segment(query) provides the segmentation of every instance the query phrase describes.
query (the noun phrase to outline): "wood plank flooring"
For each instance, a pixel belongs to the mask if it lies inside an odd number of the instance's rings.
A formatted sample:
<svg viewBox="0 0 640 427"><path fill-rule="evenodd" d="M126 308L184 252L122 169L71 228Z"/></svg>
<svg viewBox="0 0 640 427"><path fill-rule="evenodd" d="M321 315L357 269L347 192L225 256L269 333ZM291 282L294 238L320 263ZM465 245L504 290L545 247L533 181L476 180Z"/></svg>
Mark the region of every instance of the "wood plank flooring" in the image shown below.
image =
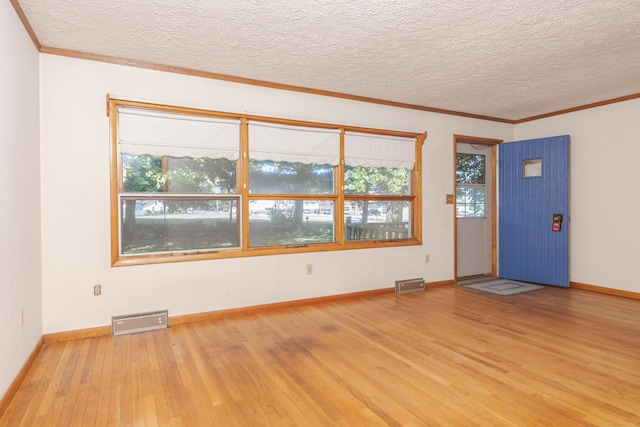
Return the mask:
<svg viewBox="0 0 640 427"><path fill-rule="evenodd" d="M640 301L579 290L552 288L506 297L477 292L456 285L403 295L387 294L174 326L164 330L115 337L107 336L46 344L0 422L0 426L431 426L640 426Z"/></svg>

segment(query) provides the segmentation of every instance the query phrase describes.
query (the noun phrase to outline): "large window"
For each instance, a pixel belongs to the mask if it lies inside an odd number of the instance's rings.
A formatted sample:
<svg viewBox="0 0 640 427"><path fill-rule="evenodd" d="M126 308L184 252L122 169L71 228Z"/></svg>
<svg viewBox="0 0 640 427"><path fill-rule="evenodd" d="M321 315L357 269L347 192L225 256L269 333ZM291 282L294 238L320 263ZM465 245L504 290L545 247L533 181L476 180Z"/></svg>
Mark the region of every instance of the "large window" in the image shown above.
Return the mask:
<svg viewBox="0 0 640 427"><path fill-rule="evenodd" d="M336 215L320 213L320 208L333 210L336 199L334 175L340 160L340 130L275 124L266 122L250 121L248 128L249 166L249 203L260 204L268 207L262 214L250 213L249 222L249 247L282 246L290 248L300 248L315 244L336 242L334 219Z"/></svg>
<svg viewBox="0 0 640 427"><path fill-rule="evenodd" d="M285 253L293 251L334 250L366 247L420 244L419 170L421 147L425 134L365 129L220 113L115 100L110 100L113 139L112 158L112 264L117 265Z"/></svg>
<svg viewBox="0 0 640 427"><path fill-rule="evenodd" d="M376 241L409 238L413 237L412 220L414 199L411 176L415 166L415 158L416 144L414 139L348 132L345 136L344 198L345 240L349 241L360 240L371 240Z"/></svg>

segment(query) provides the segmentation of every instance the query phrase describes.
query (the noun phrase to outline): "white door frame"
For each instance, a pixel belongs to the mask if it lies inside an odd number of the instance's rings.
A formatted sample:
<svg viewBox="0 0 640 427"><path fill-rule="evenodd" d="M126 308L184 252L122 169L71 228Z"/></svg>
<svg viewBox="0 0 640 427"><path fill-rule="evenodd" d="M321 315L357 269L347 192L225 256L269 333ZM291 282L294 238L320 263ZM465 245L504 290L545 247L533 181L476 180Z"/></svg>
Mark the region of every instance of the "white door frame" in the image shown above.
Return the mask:
<svg viewBox="0 0 640 427"><path fill-rule="evenodd" d="M454 240L454 284L457 284L457 278L458 262L457 255L458 251L457 244L458 240L456 199L456 172L457 166L456 162L457 154L457 144L461 143L491 145L491 180L492 194L490 202L492 209L491 226L492 230L491 247L491 272L492 276L497 276L497 199L496 195L497 189L497 145L503 142L502 140L453 134L453 186L454 190L453 199L454 210L453 208Z"/></svg>

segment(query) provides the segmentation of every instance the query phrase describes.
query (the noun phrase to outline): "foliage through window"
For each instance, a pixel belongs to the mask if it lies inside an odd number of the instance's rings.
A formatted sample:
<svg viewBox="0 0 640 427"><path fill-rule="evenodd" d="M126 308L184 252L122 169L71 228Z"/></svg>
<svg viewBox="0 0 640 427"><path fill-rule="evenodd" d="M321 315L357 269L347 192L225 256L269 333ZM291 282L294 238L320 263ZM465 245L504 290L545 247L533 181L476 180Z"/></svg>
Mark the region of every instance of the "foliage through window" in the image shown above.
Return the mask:
<svg viewBox="0 0 640 427"><path fill-rule="evenodd" d="M413 184L419 181L418 158L425 135L397 132L363 133L346 127L293 122L275 124L266 119L114 100L109 100L113 128L112 199L112 261L114 265L283 253L293 251L334 250L383 245L419 244L419 236L415 236L419 209L419 189Z"/></svg>

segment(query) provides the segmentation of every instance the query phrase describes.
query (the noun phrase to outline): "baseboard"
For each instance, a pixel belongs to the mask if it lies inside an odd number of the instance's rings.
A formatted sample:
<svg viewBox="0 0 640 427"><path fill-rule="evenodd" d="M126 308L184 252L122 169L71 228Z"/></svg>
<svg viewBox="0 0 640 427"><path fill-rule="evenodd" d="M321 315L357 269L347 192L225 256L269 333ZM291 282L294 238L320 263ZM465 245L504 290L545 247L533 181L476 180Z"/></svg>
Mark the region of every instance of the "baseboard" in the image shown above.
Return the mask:
<svg viewBox="0 0 640 427"><path fill-rule="evenodd" d="M226 318L301 306L357 298L361 298L394 292L394 288L384 288L373 290L304 299L222 310L169 317L169 326L196 322L216 320L222 318ZM108 335L112 334L112 326L108 325L99 327L48 334L43 335L44 344ZM606 294L635 299L640 299L640 293L620 290L576 282L570 282L570 287ZM454 280L445 280L425 283L425 289L430 289L454 285Z"/></svg>
<svg viewBox="0 0 640 427"><path fill-rule="evenodd" d="M112 333L112 329L111 325L107 325L109 326L104 326L79 330L68 331L56 333L44 334L44 343L48 344L56 342L69 341L71 340L88 338L100 336L109 335Z"/></svg>
<svg viewBox="0 0 640 427"><path fill-rule="evenodd" d="M25 363L9 387L0 400L0 419L1 419L8 407L34 363L44 344L44 335L39 340Z"/></svg>
<svg viewBox="0 0 640 427"><path fill-rule="evenodd" d="M447 280L443 281L431 282L425 283L425 288L428 289L446 286L452 286L455 284L454 280Z"/></svg>
<svg viewBox="0 0 640 427"><path fill-rule="evenodd" d="M273 311L288 308L308 305L349 299L369 297L384 294L394 293L394 288L383 288L373 290L296 300L230 309L199 313L169 317L169 326L239 316L262 312ZM112 325L54 333L44 335L44 344L109 335L112 335Z"/></svg>
<svg viewBox="0 0 640 427"><path fill-rule="evenodd" d="M329 302L351 299L369 297L384 294L394 293L394 287L334 295L266 304L207 312L184 315L169 317L169 326L190 323L215 320L219 319L278 310L282 309ZM44 343L47 344L57 342L88 338L112 334L112 327L109 325L100 327L47 334L44 335ZM454 280L444 280L446 281L429 282L424 284L426 289L452 285L454 284Z"/></svg>
<svg viewBox="0 0 640 427"><path fill-rule="evenodd" d="M577 282L570 281L570 287L573 288L580 289L600 293L617 296L634 299L640 299L640 293L610 288L593 285Z"/></svg>

